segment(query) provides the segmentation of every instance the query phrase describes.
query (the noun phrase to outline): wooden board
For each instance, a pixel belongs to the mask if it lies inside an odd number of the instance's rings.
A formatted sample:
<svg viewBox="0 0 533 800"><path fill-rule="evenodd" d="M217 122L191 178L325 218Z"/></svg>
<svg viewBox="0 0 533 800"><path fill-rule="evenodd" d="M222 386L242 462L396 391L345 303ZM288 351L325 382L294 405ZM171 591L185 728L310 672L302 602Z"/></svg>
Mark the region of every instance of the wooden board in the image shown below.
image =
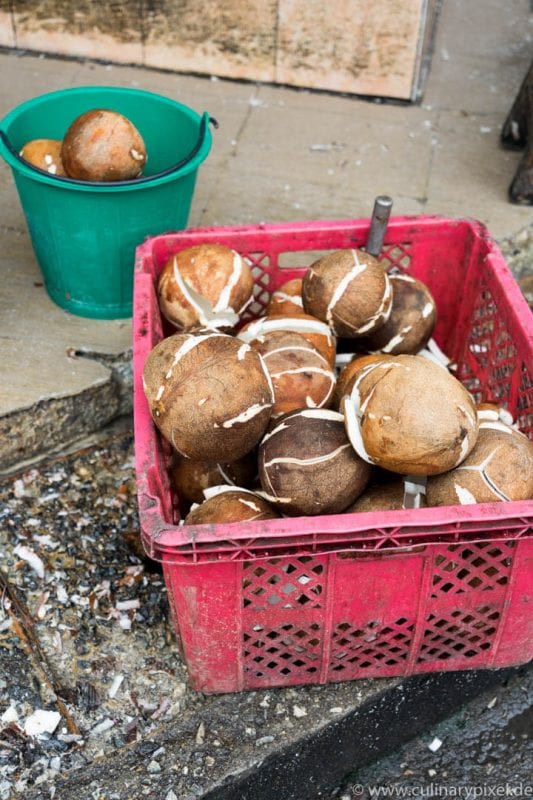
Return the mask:
<svg viewBox="0 0 533 800"><path fill-rule="evenodd" d="M369 3L365 0L260 0L153 0L149 3L138 0L132 2L89 0L73 3L67 0L0 0L0 45L78 57L87 57L187 72L261 81L350 93L413 100L419 91L421 57L434 15L430 13L437 0L390 0L386 3Z"/></svg>

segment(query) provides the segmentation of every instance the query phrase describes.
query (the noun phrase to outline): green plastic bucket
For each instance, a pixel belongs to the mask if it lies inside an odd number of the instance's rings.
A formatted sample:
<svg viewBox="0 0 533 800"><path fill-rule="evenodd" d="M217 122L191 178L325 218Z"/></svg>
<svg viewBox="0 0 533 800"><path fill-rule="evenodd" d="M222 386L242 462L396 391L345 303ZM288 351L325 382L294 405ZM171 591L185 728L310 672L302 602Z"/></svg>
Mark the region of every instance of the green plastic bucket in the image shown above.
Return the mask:
<svg viewBox="0 0 533 800"><path fill-rule="evenodd" d="M41 95L16 107L0 121L0 153L11 167L37 259L42 271L46 290L55 304L79 316L103 319L127 318L132 315L132 291L135 248L147 236L186 228L198 169L210 151L212 142L208 114L200 115L186 106L163 96L142 90L91 86L63 90ZM148 157L143 176L137 180L111 183L85 182L53 176L26 163L17 153L27 141L37 138L61 139L74 119L84 112L95 108L112 109L126 116L138 129L145 141Z"/></svg>

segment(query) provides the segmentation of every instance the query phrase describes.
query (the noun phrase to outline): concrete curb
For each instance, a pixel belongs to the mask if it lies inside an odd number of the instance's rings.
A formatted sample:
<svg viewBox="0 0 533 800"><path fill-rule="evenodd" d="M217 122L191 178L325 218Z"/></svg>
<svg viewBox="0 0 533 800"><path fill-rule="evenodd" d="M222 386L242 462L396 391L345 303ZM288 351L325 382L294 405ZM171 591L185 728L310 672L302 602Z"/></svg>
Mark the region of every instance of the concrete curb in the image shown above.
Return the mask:
<svg viewBox="0 0 533 800"><path fill-rule="evenodd" d="M90 764L87 768L54 780L55 800L78 800L83 797L104 800L137 800L143 797L161 800L313 800L327 797L346 775L393 751L410 739L451 714L466 702L487 690L503 683L516 673L517 667L499 670L478 670L420 675L400 681L366 681L307 688L307 700L313 693L320 698L318 714L311 714L311 723L282 739L275 719L261 729L261 737L250 743L242 736L241 725L246 709L255 713L268 702L287 701L287 690L207 697L200 714L187 712L179 723L160 728L155 735ZM324 722L325 709L333 702L351 697L351 702L334 719ZM27 800L46 797L53 784L41 784L39 790L26 793ZM367 692L357 691L360 684ZM226 746L220 748L222 738Z"/></svg>

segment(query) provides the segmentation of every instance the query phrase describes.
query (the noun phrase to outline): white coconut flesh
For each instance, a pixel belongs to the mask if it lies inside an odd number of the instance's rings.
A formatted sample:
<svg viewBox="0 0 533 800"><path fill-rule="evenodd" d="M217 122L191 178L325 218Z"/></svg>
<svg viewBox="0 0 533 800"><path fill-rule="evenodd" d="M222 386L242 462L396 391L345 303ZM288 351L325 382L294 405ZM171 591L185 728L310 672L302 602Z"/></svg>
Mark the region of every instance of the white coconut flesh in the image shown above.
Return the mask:
<svg viewBox="0 0 533 800"><path fill-rule="evenodd" d="M227 429L232 427L236 424L245 423L265 410L272 407L272 402L260 404L259 403L253 404L236 416L226 420L222 423L222 427ZM213 427L220 427L218 423L214 423Z"/></svg>
<svg viewBox="0 0 533 800"><path fill-rule="evenodd" d="M335 458L343 451L351 447L350 443L347 443L324 455L310 458L280 457L274 458L262 464L266 468L278 464L289 464L303 466L309 466L319 464L323 464Z"/></svg>
<svg viewBox="0 0 533 800"><path fill-rule="evenodd" d="M237 286L242 275L243 267L243 260L237 252L233 251L233 259L232 270L227 281L220 292L219 297L213 308L214 313L223 312L227 310L236 311L231 302L231 296L234 289Z"/></svg>
<svg viewBox="0 0 533 800"><path fill-rule="evenodd" d="M368 268L368 265L359 261L357 250L353 249L350 251L354 260L354 265L350 271L346 273L336 286L326 310L326 321L335 332L335 323L333 317L333 310L345 293L349 285L362 273ZM310 273L314 274L312 268Z"/></svg>
<svg viewBox="0 0 533 800"><path fill-rule="evenodd" d="M510 412L504 408L496 408L494 409L478 409L477 413L480 424L485 421L500 422L508 426L514 426L514 419Z"/></svg>
<svg viewBox="0 0 533 800"><path fill-rule="evenodd" d="M274 318L268 317L262 317L250 323L238 333L238 338L246 342L256 341L264 341L264 337L268 332L283 331L288 331L303 334L319 334L325 336L330 347L333 342L331 329L327 324L318 320L301 319L293 317L278 317Z"/></svg>
<svg viewBox="0 0 533 800"><path fill-rule="evenodd" d="M177 256L173 259L173 275L176 283L188 305L194 309L200 324L214 328L221 327L233 327L239 320L238 314L228 305L222 306L220 300L221 295L215 307L210 303L208 299L194 289L190 283L183 277L178 266Z"/></svg>
<svg viewBox="0 0 533 800"><path fill-rule="evenodd" d="M389 319L392 308L392 289L390 281L385 272L386 284L381 304L373 315L369 316L365 322L357 328L354 328L354 333L360 336L379 327L380 325L385 323Z"/></svg>
<svg viewBox="0 0 533 800"><path fill-rule="evenodd" d="M291 302L298 306L303 308L303 301L300 295L296 294L292 295L278 290L273 293L272 297L272 301L280 303Z"/></svg>
<svg viewBox="0 0 533 800"><path fill-rule="evenodd" d="M250 490L241 487L237 487L234 485L222 484L209 487L203 490L203 492L205 499L209 499L213 497L218 496L225 493L232 492L245 493L254 496L256 493Z"/></svg>

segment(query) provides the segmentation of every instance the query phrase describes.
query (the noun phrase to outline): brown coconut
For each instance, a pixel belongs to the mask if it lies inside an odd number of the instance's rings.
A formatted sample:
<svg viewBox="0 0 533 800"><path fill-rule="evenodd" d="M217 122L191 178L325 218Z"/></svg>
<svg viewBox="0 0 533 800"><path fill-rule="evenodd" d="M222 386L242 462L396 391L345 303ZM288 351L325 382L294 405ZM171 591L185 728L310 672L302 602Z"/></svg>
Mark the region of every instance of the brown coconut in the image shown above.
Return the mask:
<svg viewBox="0 0 533 800"><path fill-rule="evenodd" d="M206 524L216 524L236 522L250 522L271 519L280 516L269 504L265 499L253 492L238 487L224 486L216 486L206 490L206 499L200 504L192 508L185 519L185 524L189 525Z"/></svg>
<svg viewBox="0 0 533 800"><path fill-rule="evenodd" d="M187 329L197 326L231 328L237 323L240 315L252 299L254 282L250 268L244 259L234 250L226 246L214 243L197 245L179 252L168 261L159 277L158 288L159 302L162 314L178 329Z"/></svg>
<svg viewBox="0 0 533 800"><path fill-rule="evenodd" d="M221 464L195 460L177 456L171 466L169 472L171 485L176 492L180 500L198 503L204 501L204 490L211 487L225 484L245 488L251 487L257 475L257 460L255 450L234 462Z"/></svg>
<svg viewBox="0 0 533 800"><path fill-rule="evenodd" d="M360 355L356 356L340 370L334 391L332 403L332 407L339 410L342 398L345 394L349 394L358 373L369 364L375 363L381 360L387 359L387 355L373 354L371 355Z"/></svg>
<svg viewBox="0 0 533 800"><path fill-rule="evenodd" d="M82 180L108 182L134 179L140 176L146 163L146 147L141 135L131 121L117 112L106 109L93 109L77 117L68 129L63 140L61 151L61 157L66 174L70 177Z"/></svg>
<svg viewBox="0 0 533 800"><path fill-rule="evenodd" d="M276 331L285 331L300 334L312 344L326 359L333 368L335 364L336 350L336 340L329 326L311 315L305 314L293 314L289 315L272 315L268 317L261 317L244 325L237 336L244 341L251 343L256 341L261 343L266 335Z"/></svg>
<svg viewBox="0 0 533 800"><path fill-rule="evenodd" d="M358 513L379 511L396 510L404 509L404 500L405 490L403 480L398 480L390 483L368 487L355 502L347 508L347 513Z"/></svg>
<svg viewBox="0 0 533 800"><path fill-rule="evenodd" d="M422 282L410 276L402 274L388 275L392 288L392 307L391 312L386 322L376 330L360 340L360 344L370 352L378 352L394 354L415 354L424 347L432 335L436 322L436 306L435 301L428 287Z"/></svg>
<svg viewBox="0 0 533 800"><path fill-rule="evenodd" d="M474 447L478 432L478 421L475 406L471 396L461 383L446 370L424 357L415 355L397 355L371 363L361 370L353 384L350 395L344 397L341 405L345 418L349 438L358 454L370 463L400 474L427 475L437 474L458 466Z"/></svg>
<svg viewBox="0 0 533 800"><path fill-rule="evenodd" d="M297 409L306 408L328 407L331 403L336 380L334 371L322 354L300 334L287 331L276 331L265 334L262 342L256 341L251 343L252 347L260 353L272 380L275 400L271 415L275 417Z"/></svg>
<svg viewBox="0 0 533 800"><path fill-rule="evenodd" d="M219 333L211 333L203 335L176 334L159 342L146 359L143 375L144 388L155 424L179 454L192 459L219 462L235 461L251 451L265 431L269 421L274 400L270 378L260 355L248 345L230 336Z"/></svg>
<svg viewBox="0 0 533 800"><path fill-rule="evenodd" d="M533 499L533 443L522 433L506 424L499 421L481 421L478 439L474 448L464 461L456 468L446 473L429 479L426 492L429 506L435 506L525 500Z"/></svg>
<svg viewBox="0 0 533 800"><path fill-rule="evenodd" d="M347 249L328 254L311 265L303 278L302 293L304 310L327 323L337 335L347 338L355 338L369 334L387 321L392 308L392 288L388 275L378 260L366 252L356 249Z"/></svg>
<svg viewBox="0 0 533 800"><path fill-rule="evenodd" d="M302 288L302 278L296 278L283 283L272 295L265 311L265 316L303 314Z"/></svg>
<svg viewBox="0 0 533 800"><path fill-rule="evenodd" d="M65 176L65 172L61 158L61 150L62 144L61 140L47 139L35 139L26 143L20 151L21 157L30 164L53 175Z"/></svg>
<svg viewBox="0 0 533 800"><path fill-rule="evenodd" d="M368 483L372 468L356 454L347 438L342 415L334 411L322 409L308 409L293 412L280 418L277 425L265 435L259 446L259 475L265 498L284 514L293 515L315 515L341 512L356 499Z"/></svg>

